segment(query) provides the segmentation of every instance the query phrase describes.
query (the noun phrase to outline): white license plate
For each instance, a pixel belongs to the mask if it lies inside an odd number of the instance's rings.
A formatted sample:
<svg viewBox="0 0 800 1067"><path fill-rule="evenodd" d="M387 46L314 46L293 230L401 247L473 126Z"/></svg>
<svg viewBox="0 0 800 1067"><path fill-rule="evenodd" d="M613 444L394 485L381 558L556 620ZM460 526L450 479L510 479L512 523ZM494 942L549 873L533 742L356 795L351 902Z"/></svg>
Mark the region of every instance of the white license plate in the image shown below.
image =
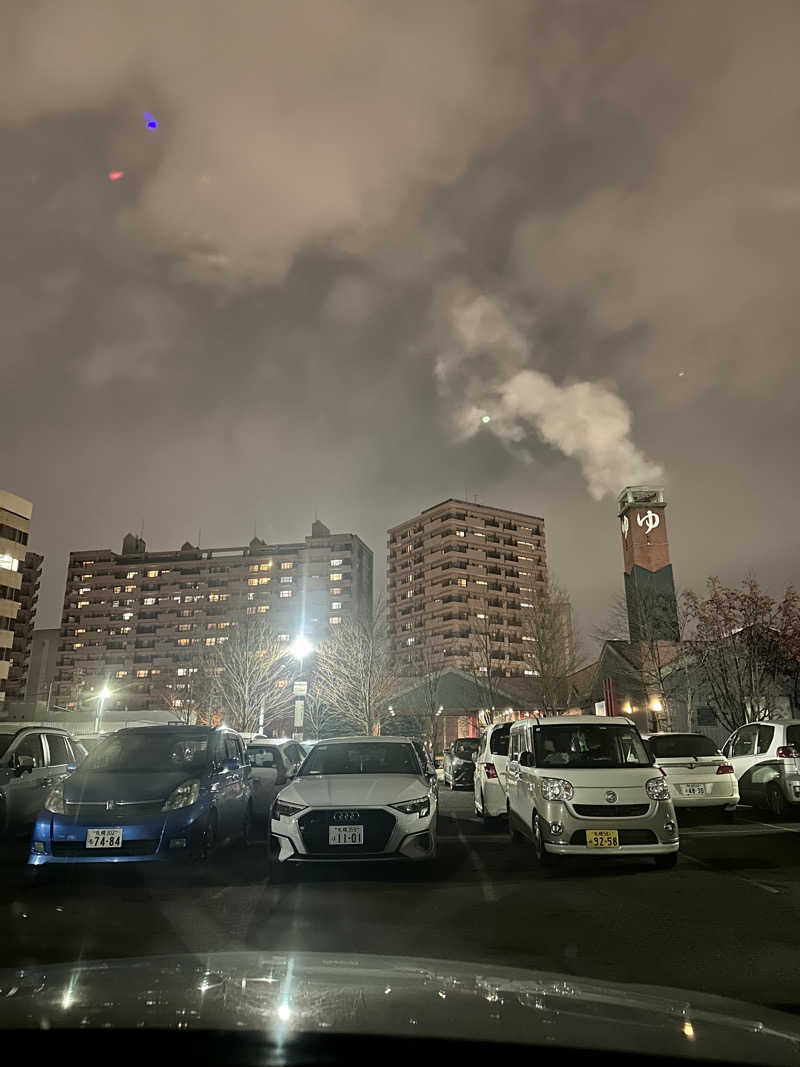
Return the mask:
<svg viewBox="0 0 800 1067"><path fill-rule="evenodd" d="M682 795L687 796L702 796L706 795L706 786L703 784L687 784L680 787Z"/></svg>
<svg viewBox="0 0 800 1067"><path fill-rule="evenodd" d="M121 848L122 844L122 828L99 828L99 829L87 829L86 848L93 848L104 849L111 848Z"/></svg>
<svg viewBox="0 0 800 1067"><path fill-rule="evenodd" d="M357 825L339 826L333 825L329 827L329 845L362 845L364 842L364 829L362 825Z"/></svg>

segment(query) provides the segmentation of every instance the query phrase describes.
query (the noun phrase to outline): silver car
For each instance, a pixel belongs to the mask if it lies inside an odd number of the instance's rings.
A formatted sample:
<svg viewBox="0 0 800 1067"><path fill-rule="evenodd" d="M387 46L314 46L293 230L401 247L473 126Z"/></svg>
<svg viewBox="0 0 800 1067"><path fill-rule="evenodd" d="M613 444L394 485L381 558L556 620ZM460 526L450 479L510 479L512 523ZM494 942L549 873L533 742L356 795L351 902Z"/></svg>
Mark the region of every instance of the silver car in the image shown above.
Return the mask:
<svg viewBox="0 0 800 1067"><path fill-rule="evenodd" d="M294 775L305 757L305 753L299 743L292 740L276 740L255 736L247 746L247 756L251 767L252 811L259 823L259 830L265 827L268 813L278 792Z"/></svg>
<svg viewBox="0 0 800 1067"><path fill-rule="evenodd" d="M8 723L0 726L0 836L18 836L29 832L50 790L71 772L81 757L80 749L76 749L69 734L61 729Z"/></svg>
<svg viewBox="0 0 800 1067"><path fill-rule="evenodd" d="M732 766L738 782L741 803L768 810L777 818L800 806L800 720L784 720L784 721L751 723L740 726L729 738L721 750Z"/></svg>

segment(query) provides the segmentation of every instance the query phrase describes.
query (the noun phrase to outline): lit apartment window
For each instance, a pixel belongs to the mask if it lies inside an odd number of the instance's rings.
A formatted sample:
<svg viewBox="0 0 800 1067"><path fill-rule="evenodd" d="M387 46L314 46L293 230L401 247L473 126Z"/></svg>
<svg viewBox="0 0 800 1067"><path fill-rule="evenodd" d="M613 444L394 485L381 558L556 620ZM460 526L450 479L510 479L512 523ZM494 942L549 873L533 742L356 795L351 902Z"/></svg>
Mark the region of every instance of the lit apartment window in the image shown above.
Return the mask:
<svg viewBox="0 0 800 1067"><path fill-rule="evenodd" d="M250 591L247 595L248 602L249 601L251 601L255 599L255 593Z"/></svg>
<svg viewBox="0 0 800 1067"><path fill-rule="evenodd" d="M17 571L19 566L19 561L9 554L0 554L0 569L4 569L13 571Z"/></svg>
<svg viewBox="0 0 800 1067"><path fill-rule="evenodd" d="M221 593L220 595L219 593L219 600L221 601L225 601L229 599L230 594L225 593Z"/></svg>
<svg viewBox="0 0 800 1067"><path fill-rule="evenodd" d="M160 675L160 668L156 669L152 669L150 673L152 677L153 676Z"/></svg>
<svg viewBox="0 0 800 1067"><path fill-rule="evenodd" d="M215 636L205 638L205 646L214 646L217 640Z"/></svg>
<svg viewBox="0 0 800 1067"><path fill-rule="evenodd" d="M144 669L136 671L136 677L141 679L142 678L148 678L148 671Z"/></svg>
<svg viewBox="0 0 800 1067"><path fill-rule="evenodd" d="M255 614L257 610L256 606L252 605L247 607L247 613L248 615Z"/></svg>
<svg viewBox="0 0 800 1067"><path fill-rule="evenodd" d="M415 644L415 639L413 636L407 638L406 641L407 646L411 646Z"/></svg>
<svg viewBox="0 0 800 1067"><path fill-rule="evenodd" d="M329 576L329 581L333 582L337 581L341 581L343 576L341 572L332 572Z"/></svg>
<svg viewBox="0 0 800 1067"><path fill-rule="evenodd" d="M343 559L330 559L330 567L334 568L343 565Z"/></svg>
<svg viewBox="0 0 800 1067"><path fill-rule="evenodd" d="M280 590L280 598L292 598L292 590Z"/></svg>
<svg viewBox="0 0 800 1067"><path fill-rule="evenodd" d="M539 673L537 671L529 669L525 669L524 671L524 675L529 676L535 676Z"/></svg>
<svg viewBox="0 0 800 1067"><path fill-rule="evenodd" d="M487 668L484 666L480 666L478 669L479 673L487 673Z"/></svg>
<svg viewBox="0 0 800 1067"><path fill-rule="evenodd" d="M251 586L257 586L258 584L258 579L256 578L249 578L248 581L248 585Z"/></svg>
<svg viewBox="0 0 800 1067"><path fill-rule="evenodd" d="M342 591L341 587L330 587L330 595L335 596L340 595Z"/></svg>
<svg viewBox="0 0 800 1067"><path fill-rule="evenodd" d="M122 591L122 586L114 586L113 589L113 593L116 594L120 594Z"/></svg>
<svg viewBox="0 0 800 1067"><path fill-rule="evenodd" d="M485 535L483 532L473 531L475 536L478 537L485 537Z"/></svg>
<svg viewBox="0 0 800 1067"><path fill-rule="evenodd" d="M466 536L466 531L464 530L457 529L455 532L457 537L462 537L462 538Z"/></svg>
<svg viewBox="0 0 800 1067"><path fill-rule="evenodd" d="M338 601L333 601L331 604L331 610L334 610L341 609L342 605L342 603Z"/></svg>
<svg viewBox="0 0 800 1067"><path fill-rule="evenodd" d="M92 573L86 573L81 575L81 580L85 580L92 579L93 575Z"/></svg>
<svg viewBox="0 0 800 1067"><path fill-rule="evenodd" d="M260 571L267 571L271 569L272 565L272 561L260 564ZM286 564L282 564L282 567L286 568ZM291 567L292 565L290 562L287 567Z"/></svg>
<svg viewBox="0 0 800 1067"><path fill-rule="evenodd" d="M293 562L289 561L282 561L281 564L281 570L288 570L293 568Z"/></svg>
<svg viewBox="0 0 800 1067"><path fill-rule="evenodd" d="M135 584L125 585L125 591L126 593L135 592L136 590L136 586Z"/></svg>
<svg viewBox="0 0 800 1067"><path fill-rule="evenodd" d="M79 628L75 630L75 635L83 634L86 632L86 628ZM98 632L102 632L100 631L98 630Z"/></svg>
<svg viewBox="0 0 800 1067"><path fill-rule="evenodd" d="M120 634L127 634L131 632L131 627L129 626L124 626L120 628Z"/></svg>
<svg viewBox="0 0 800 1067"><path fill-rule="evenodd" d="M77 602L77 606L80 610L80 608L90 605L88 600L80 600Z"/></svg>
<svg viewBox="0 0 800 1067"><path fill-rule="evenodd" d="M267 576L259 577L258 582L259 586L269 584L271 579ZM283 578L282 578L281 581L287 580ZM291 582L291 578L287 579Z"/></svg>
<svg viewBox="0 0 800 1067"><path fill-rule="evenodd" d="M283 583L292 583L293 581L293 576L289 575L290 576L281 576L280 578L280 582Z"/></svg>
<svg viewBox="0 0 800 1067"><path fill-rule="evenodd" d="M148 606L153 605L157 602L155 597L145 597L143 603Z"/></svg>
<svg viewBox="0 0 800 1067"><path fill-rule="evenodd" d="M121 670L116 672L115 676L117 679L121 679L127 677L129 671L125 670Z"/></svg>
<svg viewBox="0 0 800 1067"><path fill-rule="evenodd" d="M522 641L527 642L535 642L536 638L532 636L528 636L524 635L522 637Z"/></svg>
<svg viewBox="0 0 800 1067"><path fill-rule="evenodd" d="M487 586L487 582L488 581L484 580L475 579L475 585L482 586Z"/></svg>
<svg viewBox="0 0 800 1067"><path fill-rule="evenodd" d="M217 628L217 623L215 622L210 622L208 623L207 624L207 629L211 630Z"/></svg>
<svg viewBox="0 0 800 1067"><path fill-rule="evenodd" d="M533 604L530 602L521 602L520 605L521 608L532 608Z"/></svg>
<svg viewBox="0 0 800 1067"><path fill-rule="evenodd" d="M252 572L257 572L259 569L259 565L257 564L253 564L249 566L249 570L252 574Z"/></svg>
<svg viewBox="0 0 800 1067"><path fill-rule="evenodd" d="M340 624L342 620L341 616L329 616L329 624L334 625Z"/></svg>
<svg viewBox="0 0 800 1067"><path fill-rule="evenodd" d="M405 598L412 598L414 594L413 590L408 590L405 594Z"/></svg>
<svg viewBox="0 0 800 1067"><path fill-rule="evenodd" d="M73 644L73 648L75 649L79 649L84 647L84 643L82 642L77 642Z"/></svg>
<svg viewBox="0 0 800 1067"><path fill-rule="evenodd" d="M177 673L178 676L184 676L188 674L188 669L186 668L178 668Z"/></svg>
<svg viewBox="0 0 800 1067"><path fill-rule="evenodd" d="M189 646L190 642L190 638L179 638L177 642L178 646L184 647Z"/></svg>
<svg viewBox="0 0 800 1067"><path fill-rule="evenodd" d="M148 570L147 573L147 577L158 577L159 573L160 572L156 569L154 570Z"/></svg>
<svg viewBox="0 0 800 1067"><path fill-rule="evenodd" d="M278 641L283 642L288 642L291 636L287 633L279 633L277 636Z"/></svg>
<svg viewBox="0 0 800 1067"><path fill-rule="evenodd" d="M457 584L462 587L466 587L467 585L467 579L463 578L459 578L457 581Z"/></svg>
<svg viewBox="0 0 800 1067"><path fill-rule="evenodd" d="M86 594L90 592L92 587L86 586L79 588L79 594Z"/></svg>
<svg viewBox="0 0 800 1067"><path fill-rule="evenodd" d="M269 609L269 605L259 605L257 608L257 612L260 613L266 613Z"/></svg>
<svg viewBox="0 0 800 1067"><path fill-rule="evenodd" d="M138 571L134 570L132 571L127 572L126 577L128 579L132 579L138 576Z"/></svg>
<svg viewBox="0 0 800 1067"><path fill-rule="evenodd" d="M209 602L217 602L219 599L219 594L214 593L210 593L209 592L208 597Z"/></svg>
<svg viewBox="0 0 800 1067"><path fill-rule="evenodd" d="M285 688L288 684L288 679L279 679L276 683L275 688Z"/></svg>
<svg viewBox="0 0 800 1067"><path fill-rule="evenodd" d="M218 624L218 628L221 629L227 628L231 625L229 621L220 621Z"/></svg>
<svg viewBox="0 0 800 1067"><path fill-rule="evenodd" d="M476 617L479 619L483 619L484 620L488 618L487 614L483 613L478 613Z"/></svg>

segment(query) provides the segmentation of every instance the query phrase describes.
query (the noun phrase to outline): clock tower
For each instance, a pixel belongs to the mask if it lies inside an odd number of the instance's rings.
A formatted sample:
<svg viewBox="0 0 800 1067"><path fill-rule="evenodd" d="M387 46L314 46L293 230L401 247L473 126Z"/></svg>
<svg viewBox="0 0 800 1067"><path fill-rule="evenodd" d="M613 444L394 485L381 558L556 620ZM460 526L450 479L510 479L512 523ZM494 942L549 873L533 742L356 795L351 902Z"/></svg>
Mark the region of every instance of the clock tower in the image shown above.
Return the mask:
<svg viewBox="0 0 800 1067"><path fill-rule="evenodd" d="M667 535L665 509L666 505L663 488L646 486L632 486L624 488L618 498L624 565L625 587L630 642L677 642L679 638L677 604Z"/></svg>

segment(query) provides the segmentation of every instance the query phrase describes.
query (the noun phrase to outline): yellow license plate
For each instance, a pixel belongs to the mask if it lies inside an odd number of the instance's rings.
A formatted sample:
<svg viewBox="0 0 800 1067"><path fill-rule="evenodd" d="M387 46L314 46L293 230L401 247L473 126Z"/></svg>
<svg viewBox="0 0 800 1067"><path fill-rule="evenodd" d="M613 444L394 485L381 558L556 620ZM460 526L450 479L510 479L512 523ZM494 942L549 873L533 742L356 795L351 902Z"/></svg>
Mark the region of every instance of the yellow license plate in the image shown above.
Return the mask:
<svg viewBox="0 0 800 1067"><path fill-rule="evenodd" d="M586 843L588 848L619 848L619 838L617 830L606 829L586 830Z"/></svg>

